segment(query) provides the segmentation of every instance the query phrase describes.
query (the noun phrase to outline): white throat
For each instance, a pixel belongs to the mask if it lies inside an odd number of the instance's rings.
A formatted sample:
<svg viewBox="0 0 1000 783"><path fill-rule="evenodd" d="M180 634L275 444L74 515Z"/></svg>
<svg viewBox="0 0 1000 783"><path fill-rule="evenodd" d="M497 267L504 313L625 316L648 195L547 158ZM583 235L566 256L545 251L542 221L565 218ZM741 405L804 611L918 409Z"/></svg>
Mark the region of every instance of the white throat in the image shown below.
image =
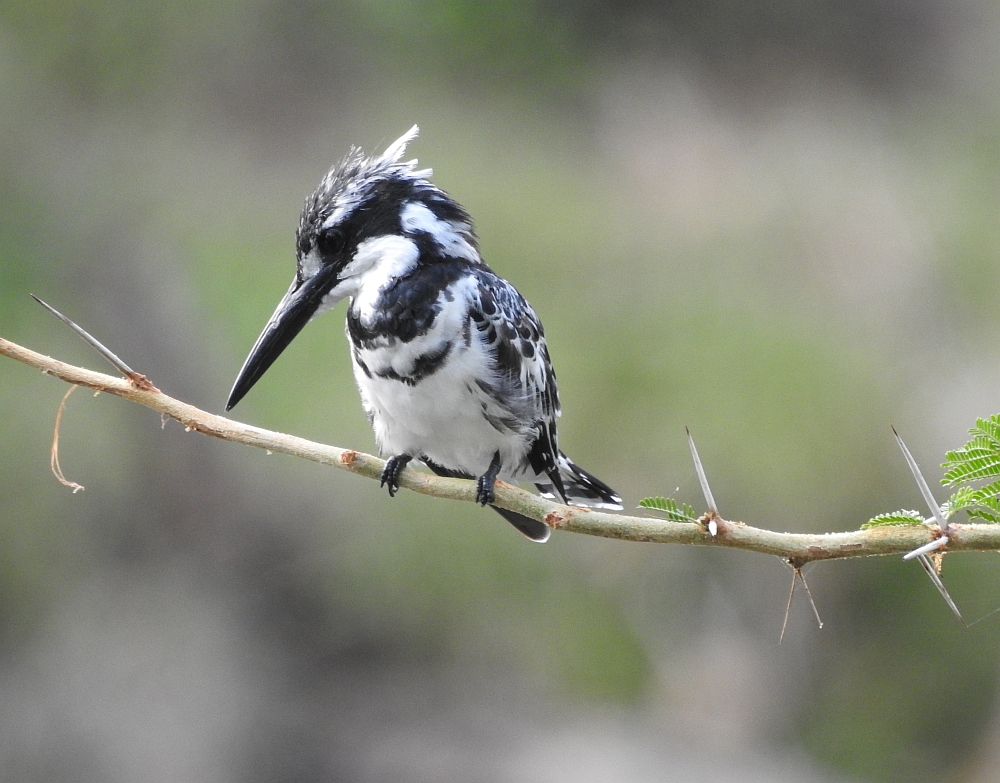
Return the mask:
<svg viewBox="0 0 1000 783"><path fill-rule="evenodd" d="M386 235L362 241L358 247L353 257L340 274L341 282L331 290L324 299L316 315L329 310L345 297L350 296L354 298L352 307L364 323L368 321L375 308L375 303L379 295L388 285L412 271L417 262L419 251L414 241L400 235Z"/></svg>

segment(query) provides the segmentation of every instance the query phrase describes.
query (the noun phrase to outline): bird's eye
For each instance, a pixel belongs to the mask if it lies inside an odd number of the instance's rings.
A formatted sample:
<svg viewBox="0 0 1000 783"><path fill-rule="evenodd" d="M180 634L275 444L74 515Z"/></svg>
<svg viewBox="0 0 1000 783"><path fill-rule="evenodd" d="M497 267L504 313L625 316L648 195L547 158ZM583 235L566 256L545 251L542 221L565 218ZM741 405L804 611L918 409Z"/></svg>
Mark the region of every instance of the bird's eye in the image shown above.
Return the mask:
<svg viewBox="0 0 1000 783"><path fill-rule="evenodd" d="M316 245L319 251L323 255L331 255L336 253L343 249L345 239L343 234L338 228L328 228L319 233L316 240Z"/></svg>

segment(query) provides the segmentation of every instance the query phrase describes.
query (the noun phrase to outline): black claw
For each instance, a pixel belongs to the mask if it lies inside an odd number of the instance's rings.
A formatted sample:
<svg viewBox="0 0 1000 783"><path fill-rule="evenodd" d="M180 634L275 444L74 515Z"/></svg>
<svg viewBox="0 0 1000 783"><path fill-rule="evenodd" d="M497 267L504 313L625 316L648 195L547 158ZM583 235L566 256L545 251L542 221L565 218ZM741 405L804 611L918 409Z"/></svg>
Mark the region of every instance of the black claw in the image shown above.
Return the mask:
<svg viewBox="0 0 1000 783"><path fill-rule="evenodd" d="M487 476L483 476L478 479L477 483L476 502L484 506L493 503L495 499L494 482L490 482Z"/></svg>
<svg viewBox="0 0 1000 783"><path fill-rule="evenodd" d="M501 467L500 454L497 450L486 473L479 477L477 481L476 502L484 506L493 503L495 499L495 495L494 488L496 479Z"/></svg>
<svg viewBox="0 0 1000 783"><path fill-rule="evenodd" d="M412 459L412 455L402 454L388 459L381 475L380 486L387 486L389 494L392 498L400 486L399 482L402 472L406 466Z"/></svg>

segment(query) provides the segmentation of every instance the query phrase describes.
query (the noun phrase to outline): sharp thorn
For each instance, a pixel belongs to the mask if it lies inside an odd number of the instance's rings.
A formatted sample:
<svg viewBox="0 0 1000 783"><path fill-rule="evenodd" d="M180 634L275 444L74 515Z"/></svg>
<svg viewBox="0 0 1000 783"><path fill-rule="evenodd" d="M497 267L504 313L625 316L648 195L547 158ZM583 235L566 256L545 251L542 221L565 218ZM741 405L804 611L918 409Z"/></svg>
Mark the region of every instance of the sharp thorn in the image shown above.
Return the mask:
<svg viewBox="0 0 1000 783"><path fill-rule="evenodd" d="M823 629L823 624L809 587L807 582L801 569L797 569L797 577L800 579L805 590L816 619L819 629Z"/></svg>
<svg viewBox="0 0 1000 783"><path fill-rule="evenodd" d="M704 468L698 453L692 436L688 427L685 427L691 454L702 491L707 505L710 512L717 515L718 509L708 483Z"/></svg>
<svg viewBox="0 0 1000 783"><path fill-rule="evenodd" d="M85 330L53 307L33 294L29 294L32 298L70 328L83 340L95 350L137 387L149 391L158 391L144 375L133 370L116 355Z"/></svg>
<svg viewBox="0 0 1000 783"><path fill-rule="evenodd" d="M919 555L918 558L921 565L934 585L941 595L953 613L964 626L968 627L965 622L957 606L948 592L936 570L929 560L926 555Z"/></svg>
<svg viewBox="0 0 1000 783"><path fill-rule="evenodd" d="M910 560L915 558L922 557L947 545L949 538L946 534L927 543L902 556L904 560Z"/></svg>
<svg viewBox="0 0 1000 783"><path fill-rule="evenodd" d="M779 638L779 645L781 645L786 632L797 583L796 579L798 574L798 569L793 568L793 573L789 596L786 605L786 609L782 626Z"/></svg>
<svg viewBox="0 0 1000 783"><path fill-rule="evenodd" d="M117 356L77 324L50 305L33 294L29 294L32 298L69 327L82 339L99 353L118 370L128 377L138 374Z"/></svg>
<svg viewBox="0 0 1000 783"><path fill-rule="evenodd" d="M892 427L893 432L915 479L926 503L943 534L948 532L948 522L944 517L941 508L934 499L933 495L916 462L909 450L896 430Z"/></svg>

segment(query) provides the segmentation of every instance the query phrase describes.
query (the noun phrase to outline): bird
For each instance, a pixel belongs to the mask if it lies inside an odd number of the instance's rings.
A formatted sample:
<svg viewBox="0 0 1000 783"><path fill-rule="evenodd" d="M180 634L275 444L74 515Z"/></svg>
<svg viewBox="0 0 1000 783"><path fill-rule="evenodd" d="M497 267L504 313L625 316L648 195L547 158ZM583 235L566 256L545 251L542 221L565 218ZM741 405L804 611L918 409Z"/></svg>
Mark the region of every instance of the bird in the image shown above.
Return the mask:
<svg viewBox="0 0 1000 783"><path fill-rule="evenodd" d="M556 379L540 319L525 298L483 261L471 216L458 202L431 182L432 169L418 169L418 160L402 161L407 146L419 133L416 124L379 155L369 156L353 145L344 159L328 171L303 206L296 234L296 276L251 350L236 379L225 408L228 412L241 400L309 321L347 299L346 331L356 383L380 453L388 457L380 481L394 497L407 463L416 458L437 475L476 480L476 501L484 506L495 502L495 480L533 482L542 496L575 506L622 510L622 498L604 483L572 462L558 447L556 423L561 413ZM494 509L531 541L545 542L552 531L545 523L493 505Z"/></svg>

